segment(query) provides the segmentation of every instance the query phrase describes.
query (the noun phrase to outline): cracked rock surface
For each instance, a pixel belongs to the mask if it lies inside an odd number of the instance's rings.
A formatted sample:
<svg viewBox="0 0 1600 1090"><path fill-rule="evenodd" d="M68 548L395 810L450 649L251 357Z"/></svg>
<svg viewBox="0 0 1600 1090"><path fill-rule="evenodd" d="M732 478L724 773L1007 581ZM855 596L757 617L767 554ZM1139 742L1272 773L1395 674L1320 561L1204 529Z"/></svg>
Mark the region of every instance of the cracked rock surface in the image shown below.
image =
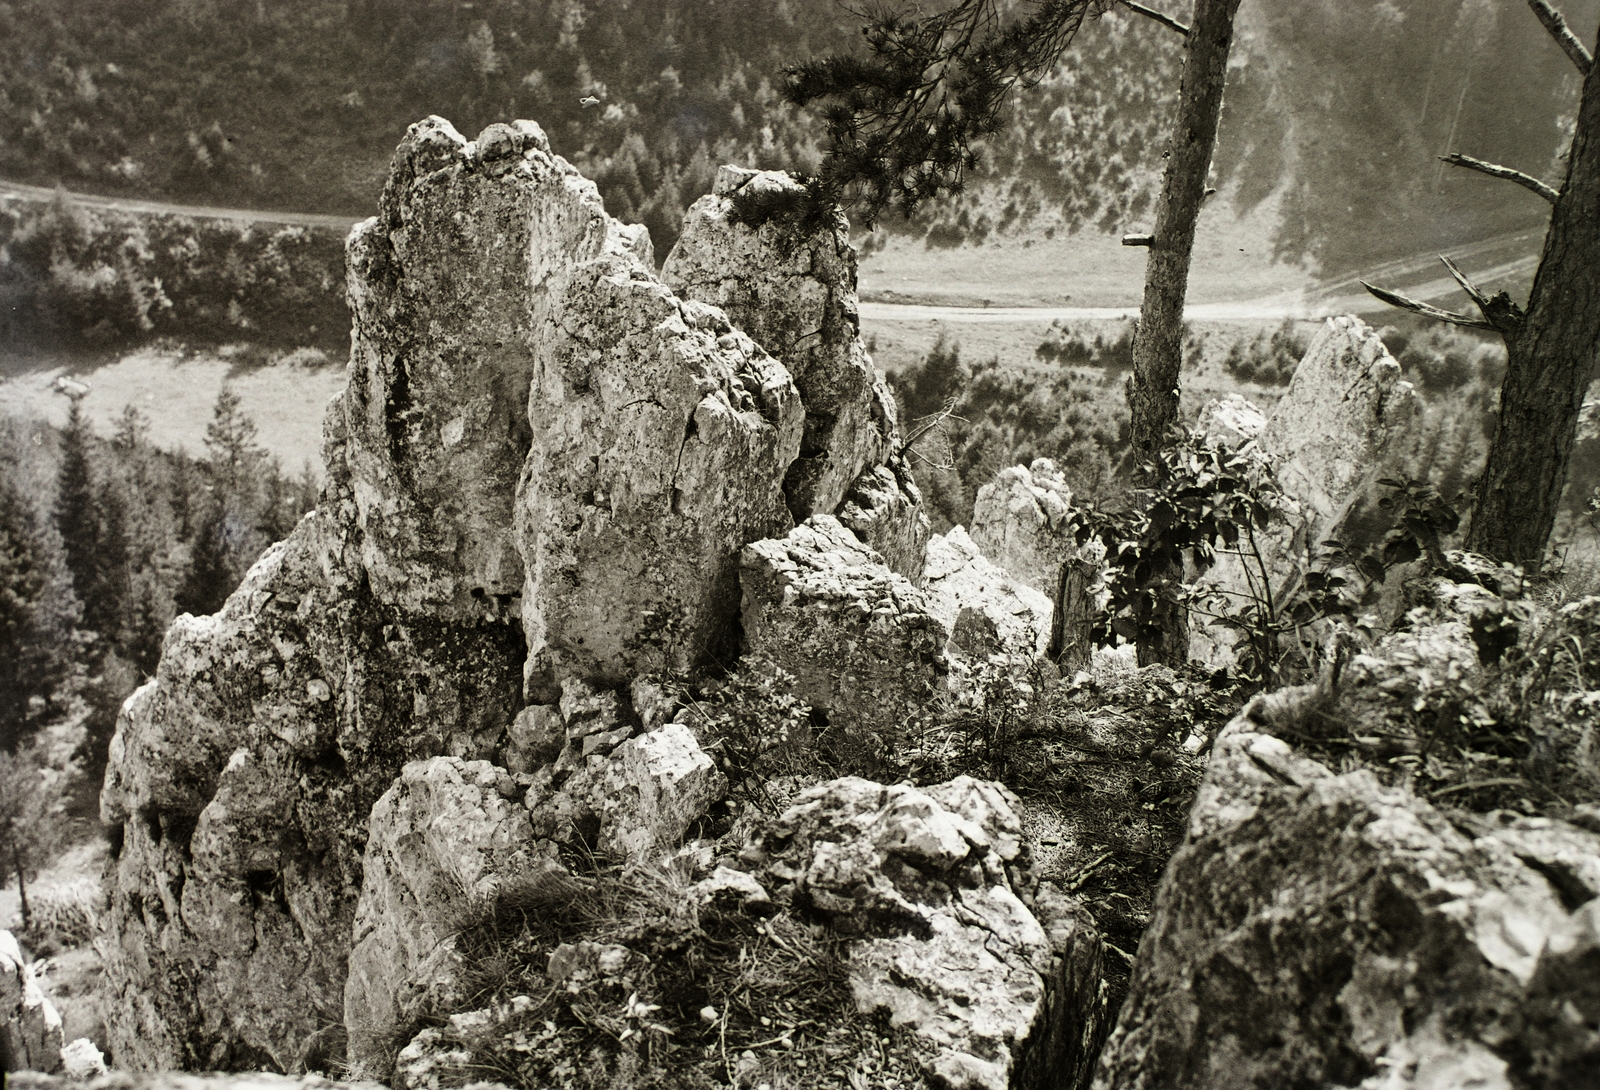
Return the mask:
<svg viewBox="0 0 1600 1090"><path fill-rule="evenodd" d="M742 618L745 652L777 662L796 677L795 695L843 726L890 735L904 722L907 714L928 704L948 670L943 657L951 630L929 611L926 596L831 516L819 514L781 538L756 542L744 548L741 560Z"/></svg>
<svg viewBox="0 0 1600 1090"><path fill-rule="evenodd" d="M845 777L807 790L763 831L750 853L764 887L779 905L807 907L826 916L835 928L860 936L851 946L850 979L856 1003L862 1011L883 1010L892 1022L914 1030L925 1069L941 1084L983 1090L1080 1085L1087 1073L1097 1032L1100 940L1085 912L1048 885L1041 891L1023 838L1015 796L1002 785L964 777L922 789Z"/></svg>
<svg viewBox="0 0 1600 1090"><path fill-rule="evenodd" d="M1405 790L1384 787L1365 769L1338 776L1278 738L1318 706L1313 688L1258 697L1218 738L1184 843L1169 864L1139 953L1127 1002L1103 1055L1095 1085L1100 1090L1310 1085L1379 1088L1579 1086L1600 1067L1600 870L1580 862L1600 858L1600 834L1544 817L1453 818Z"/></svg>

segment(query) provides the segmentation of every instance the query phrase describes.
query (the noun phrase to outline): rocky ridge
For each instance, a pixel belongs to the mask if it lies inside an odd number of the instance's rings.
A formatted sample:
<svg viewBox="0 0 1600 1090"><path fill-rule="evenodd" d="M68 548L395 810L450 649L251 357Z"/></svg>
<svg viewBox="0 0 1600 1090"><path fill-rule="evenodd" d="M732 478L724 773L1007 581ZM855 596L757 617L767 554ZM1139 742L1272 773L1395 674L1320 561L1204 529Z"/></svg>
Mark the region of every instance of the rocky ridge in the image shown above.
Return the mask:
<svg viewBox="0 0 1600 1090"><path fill-rule="evenodd" d="M955 555L924 588L927 527L914 481L898 456L893 404L856 335L853 258L838 214L797 218L740 194L793 195L789 178L726 170L657 278L646 233L607 216L592 185L556 155L532 122L491 126L470 142L437 117L414 125L397 151L377 216L351 232L348 265L355 323L347 391L329 410L324 439L330 481L319 507L259 560L219 614L175 622L157 675L125 705L100 803L114 840L102 953L115 998L110 1043L120 1068L321 1070L348 1061L356 1075L387 1078L406 1033L460 1000L451 934L508 888L561 872L561 844L598 848L640 866L656 865L725 792L725 782L657 678L796 643L794 615L775 616L751 582L753 568L794 540L826 545L811 558L824 585L873 587L863 622L857 590L808 637L851 654L856 624L883 626L895 648L873 668L919 664L905 701L922 707L945 689L961 656L1032 655L1048 606L1001 584L970 545L933 543ZM1002 1084L1021 1057L1083 1036L1060 1020L1094 1016L1093 932L1061 898L1037 921L1023 900L1008 909L1032 983L993 1010L1016 1063L975 1044ZM818 705L843 717L858 694L839 690ZM772 583L780 614L798 600Z"/></svg>

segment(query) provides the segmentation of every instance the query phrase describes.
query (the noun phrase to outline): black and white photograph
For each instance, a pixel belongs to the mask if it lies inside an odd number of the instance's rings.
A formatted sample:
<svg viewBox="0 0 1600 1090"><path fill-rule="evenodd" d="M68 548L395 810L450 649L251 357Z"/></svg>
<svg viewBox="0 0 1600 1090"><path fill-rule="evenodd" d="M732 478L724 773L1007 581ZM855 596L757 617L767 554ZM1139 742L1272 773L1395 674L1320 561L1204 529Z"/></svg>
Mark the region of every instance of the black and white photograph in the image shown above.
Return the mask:
<svg viewBox="0 0 1600 1090"><path fill-rule="evenodd" d="M1600 1090L1600 0L0 0L0 1073L13 1090Z"/></svg>

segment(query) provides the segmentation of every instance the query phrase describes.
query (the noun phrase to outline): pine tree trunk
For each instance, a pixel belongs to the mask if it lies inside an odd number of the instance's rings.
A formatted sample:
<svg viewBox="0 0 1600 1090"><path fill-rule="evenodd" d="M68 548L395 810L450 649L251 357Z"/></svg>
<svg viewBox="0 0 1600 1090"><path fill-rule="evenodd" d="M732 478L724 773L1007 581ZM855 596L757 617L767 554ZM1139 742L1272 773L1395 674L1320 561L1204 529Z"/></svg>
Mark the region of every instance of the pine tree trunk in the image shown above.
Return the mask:
<svg viewBox="0 0 1600 1090"><path fill-rule="evenodd" d="M1196 0L1194 19L1186 40L1178 113L1174 125L1147 268L1140 318L1134 349L1134 369L1128 395L1131 409L1133 457L1140 463L1151 461L1164 443L1167 432L1178 419L1178 383L1182 347L1183 317L1195 230L1215 144L1235 15L1241 0Z"/></svg>
<svg viewBox="0 0 1600 1090"><path fill-rule="evenodd" d="M25 933L31 931L31 912L26 890L26 886L23 862L19 850L13 845L12 854L19 890L20 907L22 928Z"/></svg>
<svg viewBox="0 0 1600 1090"><path fill-rule="evenodd" d="M1600 352L1600 64L1586 76L1566 181L1555 204L1521 332L1506 338L1509 358L1497 428L1479 485L1467 547L1500 560L1536 566L1542 561L1554 524L1575 439L1580 407Z"/></svg>
<svg viewBox="0 0 1600 1090"><path fill-rule="evenodd" d="M1134 346L1133 374L1128 391L1131 414L1131 453L1136 466L1153 462L1165 443L1168 431L1179 421L1179 374L1182 356L1183 318L1195 231L1218 129L1235 15L1241 0L1196 0L1194 15L1184 46L1185 55L1179 101L1148 260L1140 318ZM1163 597L1150 621L1161 629L1160 640L1139 640L1138 662L1180 665L1188 659L1188 628L1185 607ZM1155 573L1175 585L1182 579L1180 570Z"/></svg>

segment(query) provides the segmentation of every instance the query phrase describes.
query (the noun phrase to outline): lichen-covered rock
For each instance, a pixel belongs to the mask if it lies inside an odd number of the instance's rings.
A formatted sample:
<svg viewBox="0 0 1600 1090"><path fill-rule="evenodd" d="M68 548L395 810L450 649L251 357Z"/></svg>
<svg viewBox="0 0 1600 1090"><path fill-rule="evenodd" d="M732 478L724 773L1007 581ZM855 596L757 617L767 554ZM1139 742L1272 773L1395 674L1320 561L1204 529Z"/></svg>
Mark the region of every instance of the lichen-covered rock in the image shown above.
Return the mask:
<svg viewBox="0 0 1600 1090"><path fill-rule="evenodd" d="M101 818L114 829L112 868L100 947L110 994L107 1043L123 1069L270 1067L293 1071L337 1059L350 933L360 890L369 811L407 760L434 755L488 756L520 703L521 638L515 626L498 622L460 623L402 611L374 600L348 527L319 510L260 558L218 615L179 618L169 632L157 677L128 699L119 718L101 798Z"/></svg>
<svg viewBox="0 0 1600 1090"><path fill-rule="evenodd" d="M438 1005L459 1001L460 956L455 949L454 936L475 914L491 910L502 891L566 874L551 842L535 840L516 780L505 770L487 762L441 757L407 764L392 788L373 807L363 868L365 879L356 913L344 1000L349 1070L358 1077L388 1080L394 1064L397 1036Z"/></svg>
<svg viewBox="0 0 1600 1090"><path fill-rule="evenodd" d="M356 226L347 244L348 288L354 331L347 389L331 408L324 455L331 475L346 481L363 569L379 601L445 618L516 617L524 570L512 540L512 508L517 482L531 439L526 394L538 364L532 331L544 316L531 304L542 274L611 246L648 253L648 235L573 215L584 199L574 171L551 158L543 132L531 122L491 126L471 145L440 117L414 124L395 154L377 216Z"/></svg>
<svg viewBox="0 0 1600 1090"><path fill-rule="evenodd" d="M1311 532L1310 541L1319 543L1333 532L1360 494L1382 470L1390 443L1416 420L1422 409L1420 399L1374 331L1354 316L1329 318L1297 367L1288 389L1274 408L1257 442L1274 467L1279 486L1305 509Z"/></svg>
<svg viewBox="0 0 1600 1090"><path fill-rule="evenodd" d="M528 799L536 832L566 842L590 842L604 854L636 863L656 860L679 845L688 829L727 793L726 779L698 743L689 728L679 723L669 723L637 735L629 728L627 738L591 748L580 744L555 770L570 766L570 774L556 786L545 788L555 777L537 779Z"/></svg>
<svg viewBox="0 0 1600 1090"><path fill-rule="evenodd" d="M31 964L26 963L15 937L8 931L0 930L0 1072L35 1071L49 1073L61 1070L63 1042L61 1018L40 987Z"/></svg>
<svg viewBox="0 0 1600 1090"><path fill-rule="evenodd" d="M923 594L905 578L887 569L881 556L865 546L830 515L812 517L783 538L754 542L741 553L742 621L745 652L779 664L795 676L794 694L837 723L892 737L910 713L926 706L940 687L946 668L943 657L951 630L929 613Z"/></svg>
<svg viewBox="0 0 1600 1090"><path fill-rule="evenodd" d="M1050 633L1051 601L1034 588L1014 581L986 558L962 528L956 526L947 534L934 537L928 546L923 588L927 611L951 632L949 649L981 662L995 656L1031 658L1044 652Z"/></svg>
<svg viewBox="0 0 1600 1090"><path fill-rule="evenodd" d="M1099 1008L1099 938L1084 913L1052 887L1041 898L1016 811L1016 798L1000 785L964 777L924 789L845 778L811 788L765 829L747 853L775 903L814 910L857 939L850 948L850 980L857 1006L864 1012L884 1010L892 1023L915 1031L925 1069L944 1085L989 1089L1080 1085L1092 1058ZM1042 900L1045 924L1031 910ZM1068 1017L1082 1019L1072 1026L1055 1021Z"/></svg>
<svg viewBox="0 0 1600 1090"><path fill-rule="evenodd" d="M786 173L722 167L711 192L694 203L686 218L680 238L664 264L663 279L683 297L714 305L790 370L805 407L805 428L799 456L789 468L784 490L796 522L815 514L834 514L862 473L888 461L895 448L897 432L895 402L860 341L856 291L856 256L848 241L848 224L838 209L808 211L808 197L800 183Z"/></svg>
<svg viewBox="0 0 1600 1090"><path fill-rule="evenodd" d="M1581 862L1600 856L1600 834L1550 819L1451 817L1403 789L1382 787L1366 770L1337 775L1276 736L1300 731L1325 700L1311 687L1258 698L1220 735L1191 817L1187 838L1168 866L1136 964L1128 998L1094 1083L1101 1089L1312 1085L1379 1088L1578 1086L1600 1069L1600 875Z"/></svg>
<svg viewBox="0 0 1600 1090"><path fill-rule="evenodd" d="M920 581L926 564L926 552L931 533L929 521L922 507L922 496L903 458L893 458L886 464L864 471L851 486L837 511L837 519L865 545L881 554L890 569L915 583Z"/></svg>
<svg viewBox="0 0 1600 1090"><path fill-rule="evenodd" d="M1039 458L1028 467L1015 466L1001 470L991 482L982 486L977 493L969 532L972 541L988 559L1022 583L1054 600L1064 563L1080 551L1074 532L1076 526L1071 516L1072 493L1052 460Z"/></svg>
<svg viewBox="0 0 1600 1090"><path fill-rule="evenodd" d="M1248 441L1259 439L1267 429L1267 418L1260 408L1241 394L1234 393L1207 402L1201 409L1195 429L1205 444L1211 446L1237 447Z"/></svg>
<svg viewBox="0 0 1600 1090"><path fill-rule="evenodd" d="M782 476L799 451L803 410L787 371L711 306L677 300L635 256L612 249L550 275L528 413L537 430L517 498L517 539L528 569L523 614L529 651L528 688L534 698L551 696L562 677L577 676L621 683L640 673L689 668L732 653L738 597L737 555L744 543L783 531L791 524L781 491ZM556 223L580 217L607 219L591 184L585 182Z"/></svg>

